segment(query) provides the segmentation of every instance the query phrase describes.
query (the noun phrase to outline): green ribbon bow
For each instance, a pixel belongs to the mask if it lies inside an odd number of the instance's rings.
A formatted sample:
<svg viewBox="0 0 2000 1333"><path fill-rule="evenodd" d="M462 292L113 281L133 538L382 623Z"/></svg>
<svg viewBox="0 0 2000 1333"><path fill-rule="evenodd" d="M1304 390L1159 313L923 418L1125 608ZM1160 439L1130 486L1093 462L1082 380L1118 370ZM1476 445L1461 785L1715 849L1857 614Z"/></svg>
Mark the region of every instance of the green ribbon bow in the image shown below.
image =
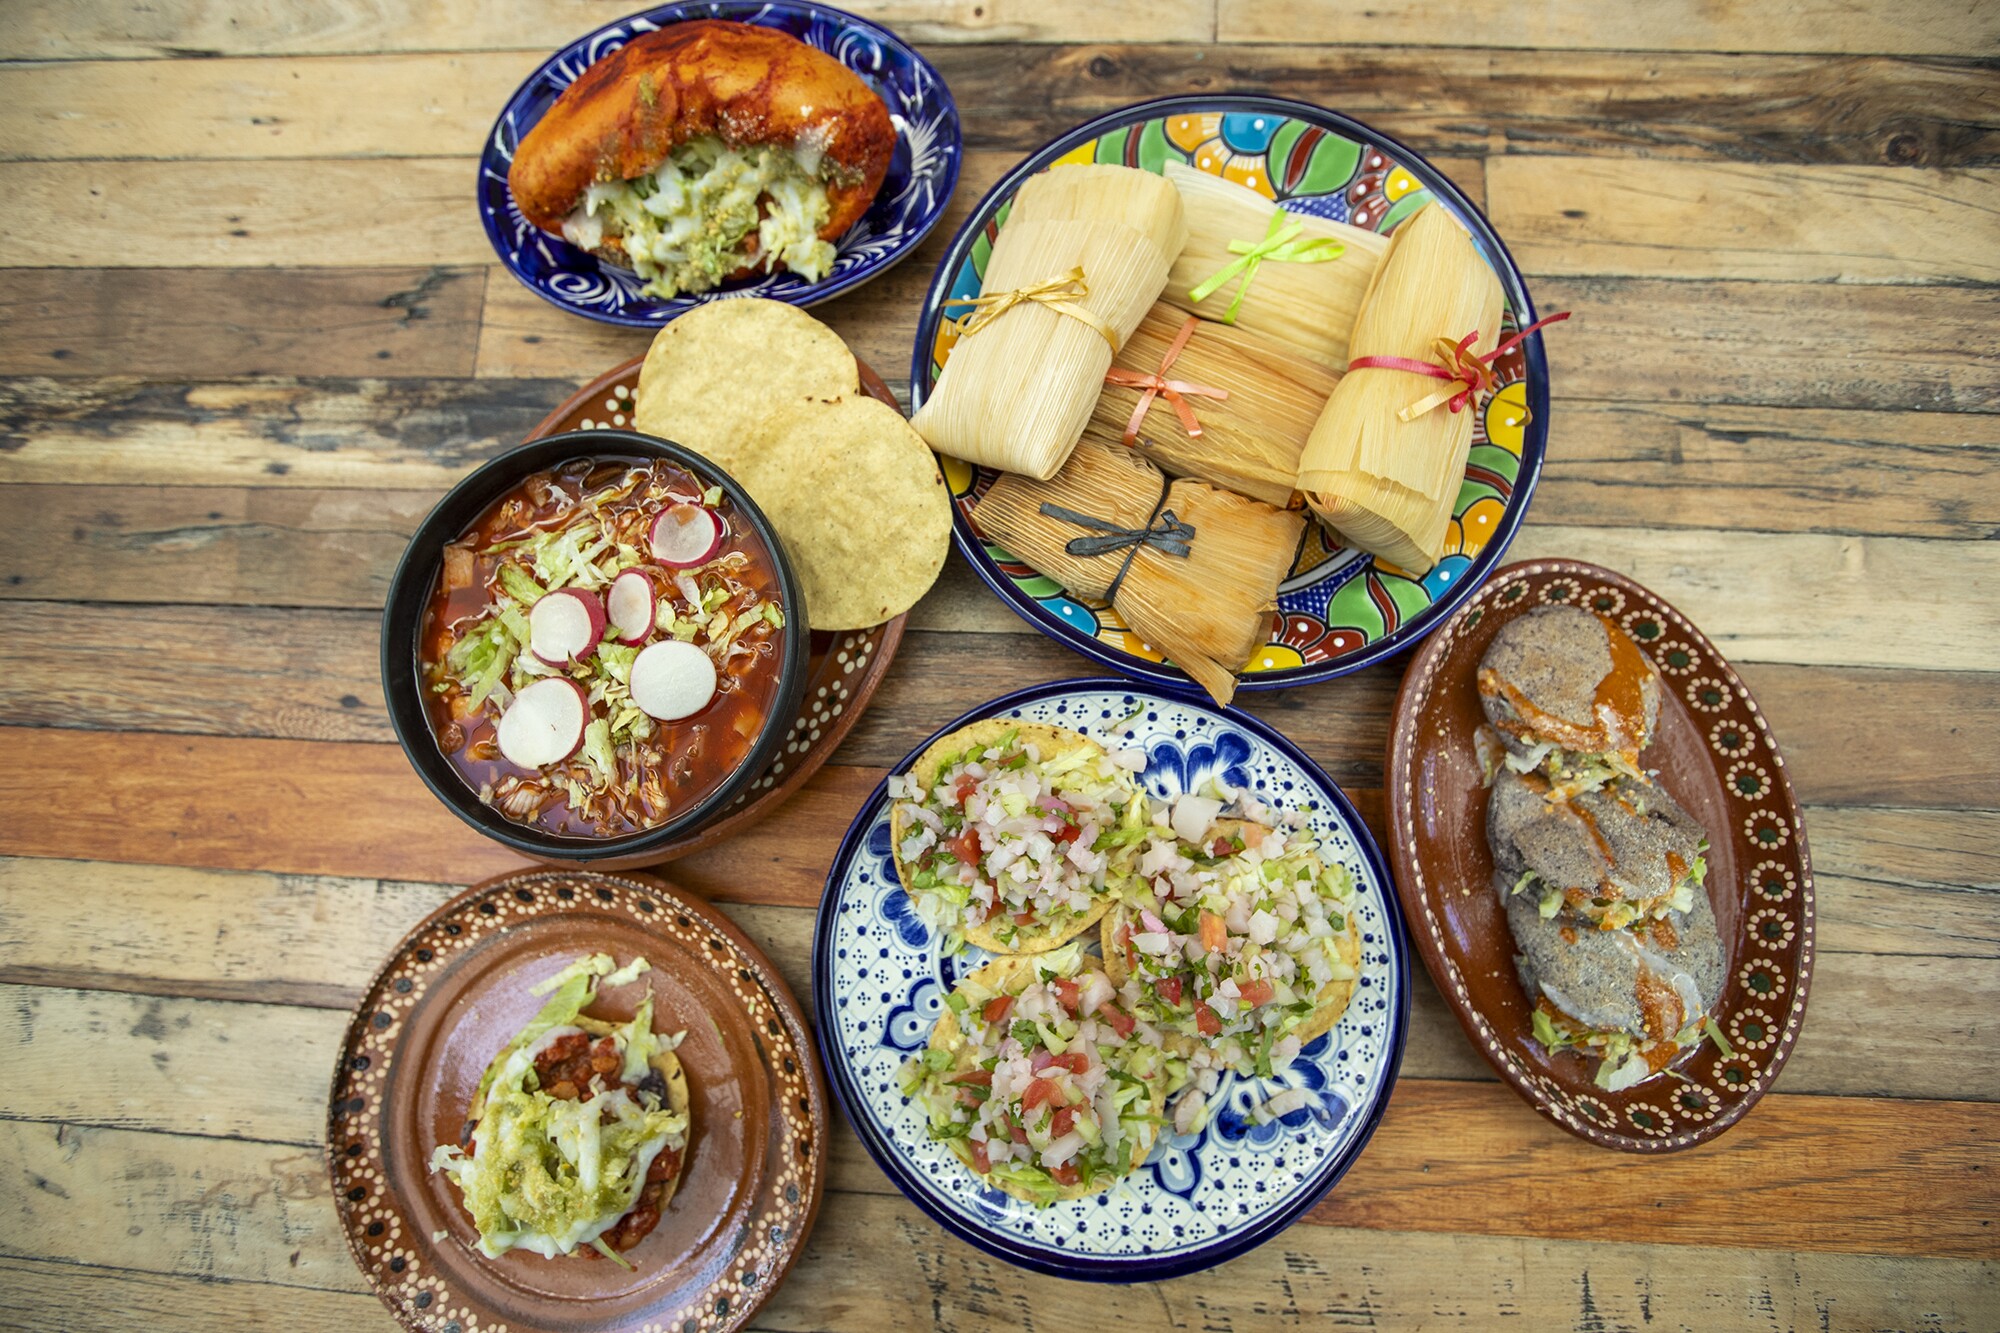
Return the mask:
<svg viewBox="0 0 2000 1333"><path fill-rule="evenodd" d="M1265 259L1281 262L1319 263L1331 261L1344 253L1345 245L1333 239L1325 237L1302 241L1296 239L1304 229L1302 221L1289 221L1281 208L1272 213L1265 237L1260 242L1230 241L1229 252L1238 256L1214 275L1189 292L1190 299L1198 304L1239 274L1243 277L1234 299L1223 316L1222 323L1235 324L1240 307L1259 266Z"/></svg>

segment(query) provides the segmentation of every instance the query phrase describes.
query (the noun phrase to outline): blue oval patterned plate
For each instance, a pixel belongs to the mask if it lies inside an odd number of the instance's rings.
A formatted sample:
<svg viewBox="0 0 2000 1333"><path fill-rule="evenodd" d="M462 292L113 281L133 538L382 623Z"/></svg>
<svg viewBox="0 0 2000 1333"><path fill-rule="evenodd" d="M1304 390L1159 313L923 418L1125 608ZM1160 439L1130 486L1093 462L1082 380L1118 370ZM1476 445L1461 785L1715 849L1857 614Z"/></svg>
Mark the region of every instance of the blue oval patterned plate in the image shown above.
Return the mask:
<svg viewBox="0 0 2000 1333"><path fill-rule="evenodd" d="M1138 104L1093 120L1034 152L991 190L958 233L933 280L920 316L911 373L913 408L922 403L957 338L942 312L947 299L978 295L987 259L1014 193L1026 178L1054 164L1101 162L1159 171L1172 159L1250 187L1292 210L1387 233L1427 202L1442 202L1468 229L1499 277L1506 305L1502 338L1536 319L1524 280L1484 216L1445 176L1398 142L1348 117L1304 103L1256 96L1190 95ZM1438 626L1497 567L1524 515L1544 458L1549 413L1547 367L1538 333L1495 363L1499 384L1475 404L1473 444L1442 560L1421 578L1340 544L1316 522L1279 595L1268 638L1240 676L1240 689L1272 689L1324 681L1395 655ZM1048 635L1116 671L1171 688L1192 690L1189 678L1128 630L1110 606L1077 598L984 537L970 519L971 509L999 472L944 459L955 503L954 537L967 562L1010 608Z"/></svg>
<svg viewBox="0 0 2000 1333"><path fill-rule="evenodd" d="M499 115L481 158L477 203L487 235L504 264L531 291L564 310L601 322L656 329L701 303L736 296L760 296L808 307L856 287L888 270L926 236L942 216L957 181L963 149L957 112L946 84L932 65L888 29L838 9L787 0L663 4L599 29L559 50L519 87ZM886 102L899 139L885 181L869 210L837 243L838 254L829 276L814 283L788 272L732 283L709 292L666 300L640 294L641 279L534 227L522 216L508 188L507 174L519 141L582 71L637 35L686 20L718 18L779 29L833 56L861 77Z"/></svg>
<svg viewBox="0 0 2000 1333"><path fill-rule="evenodd" d="M1117 680L1096 679L1046 683L995 700L949 723L938 735L980 718L1007 717L1066 726L1113 745L1146 751L1145 788L1161 799L1196 788L1212 775L1274 803L1305 811L1327 854L1354 874L1362 942L1361 976L1353 1001L1337 1027L1308 1045L1291 1067L1272 1079L1225 1077L1209 1124L1196 1135L1163 1135L1145 1166L1105 1194L1039 1209L987 1186L927 1134L924 1112L897 1089L900 1064L924 1045L955 984L990 957L975 948L947 959L936 935L916 917L892 867L886 784L877 785L837 851L817 920L813 961L815 1022L830 1084L870 1154L908 1197L953 1234L1022 1267L1063 1277L1107 1281L1153 1281L1210 1267L1266 1241L1317 1203L1359 1156L1379 1120L1398 1070L1408 1021L1409 975L1404 933L1381 856L1353 806L1313 760L1257 718ZM1267 1124L1255 1123L1254 1109L1287 1088L1311 1093L1309 1104ZM907 769L934 735L897 766Z"/></svg>

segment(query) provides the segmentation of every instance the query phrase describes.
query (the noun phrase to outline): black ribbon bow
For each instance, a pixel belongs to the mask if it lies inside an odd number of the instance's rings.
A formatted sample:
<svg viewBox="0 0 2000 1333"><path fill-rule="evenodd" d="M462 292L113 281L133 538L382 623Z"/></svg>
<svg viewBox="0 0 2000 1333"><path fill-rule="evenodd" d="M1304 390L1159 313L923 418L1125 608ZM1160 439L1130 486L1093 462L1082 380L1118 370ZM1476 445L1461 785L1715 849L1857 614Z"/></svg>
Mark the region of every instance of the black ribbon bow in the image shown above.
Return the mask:
<svg viewBox="0 0 2000 1333"><path fill-rule="evenodd" d="M1065 544L1066 553L1083 558L1104 556L1123 550L1127 553L1118 572L1106 589L1106 601L1113 601L1139 550L1149 546L1167 555L1183 558L1191 556L1191 545L1197 534L1194 526L1179 519L1171 509L1164 509L1166 491L1165 487L1146 526L1128 528L1045 501L1038 506L1041 514L1104 534L1099 536L1083 536L1072 539Z"/></svg>

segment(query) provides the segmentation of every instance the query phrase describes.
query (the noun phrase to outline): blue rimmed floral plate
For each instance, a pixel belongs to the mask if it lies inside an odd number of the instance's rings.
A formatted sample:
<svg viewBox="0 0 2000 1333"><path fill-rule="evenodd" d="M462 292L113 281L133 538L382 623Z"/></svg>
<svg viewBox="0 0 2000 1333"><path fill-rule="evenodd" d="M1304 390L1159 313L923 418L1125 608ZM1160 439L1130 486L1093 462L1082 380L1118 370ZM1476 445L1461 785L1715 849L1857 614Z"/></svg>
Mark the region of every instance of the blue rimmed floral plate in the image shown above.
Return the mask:
<svg viewBox="0 0 2000 1333"><path fill-rule="evenodd" d="M978 294L988 256L1015 191L1030 175L1056 164L1106 162L1159 171L1173 159L1263 192L1282 207L1387 233L1427 202L1440 201L1464 223L1499 277L1506 304L1502 338L1536 318L1523 278L1484 216L1450 181L1411 150L1355 120L1315 106L1267 97L1192 94L1138 104L1096 119L1055 140L1020 163L985 197L955 238L933 281L920 316L911 374L913 405L923 402L957 337L942 313L946 300ZM1254 653L1241 679L1241 689L1271 689L1332 679L1398 653L1438 626L1496 568L1524 515L1544 458L1548 419L1548 375L1539 334L1495 362L1499 384L1475 403L1473 446L1441 562L1421 578L1340 545L1316 522L1280 591L1267 644ZM969 515L998 472L946 459L944 469L955 499L954 537L968 563L1008 606L1042 631L1093 660L1139 679L1187 691L1193 682L1126 627L1111 607L1071 595L983 536Z"/></svg>
<svg viewBox="0 0 2000 1333"><path fill-rule="evenodd" d="M1403 930L1383 861L1353 806L1311 758L1256 718L1116 679L1058 681L1003 696L949 723L938 735L980 718L1009 717L1070 727L1116 747L1146 751L1145 787L1161 799L1197 788L1211 776L1308 815L1328 858L1346 866L1355 877L1363 962L1357 992L1342 1020L1275 1079L1225 1078L1210 1123L1198 1134L1164 1136L1145 1165L1108 1193L1039 1209L986 1186L926 1133L924 1112L898 1091L898 1070L907 1056L923 1047L956 981L989 958L977 949L945 958L937 935L916 917L892 867L886 785L878 785L855 818L833 862L816 925L813 962L815 1022L831 1085L868 1151L903 1192L949 1231L1004 1260L1056 1276L1107 1281L1150 1281L1210 1267L1266 1241L1319 1201L1360 1154L1378 1122L1398 1069L1409 1015L1408 965ZM1307 1091L1309 1104L1267 1124L1256 1123L1255 1110L1287 1088ZM906 768L935 735L898 766Z"/></svg>
<svg viewBox="0 0 2000 1333"><path fill-rule="evenodd" d="M590 319L633 327L658 328L701 303L736 296L759 296L809 307L862 284L888 270L925 237L942 216L957 181L963 149L957 112L946 84L932 65L888 29L838 9L790 0L713 0L658 6L598 29L557 52L518 88L499 115L481 157L477 204L489 239L508 270L535 294L563 309ZM536 228L522 216L507 185L508 171L520 140L582 71L637 35L686 20L717 18L775 28L832 55L861 77L886 103L899 138L886 178L871 208L837 243L837 257L827 278L811 283L789 272L728 284L714 291L667 300L640 294L641 279Z"/></svg>

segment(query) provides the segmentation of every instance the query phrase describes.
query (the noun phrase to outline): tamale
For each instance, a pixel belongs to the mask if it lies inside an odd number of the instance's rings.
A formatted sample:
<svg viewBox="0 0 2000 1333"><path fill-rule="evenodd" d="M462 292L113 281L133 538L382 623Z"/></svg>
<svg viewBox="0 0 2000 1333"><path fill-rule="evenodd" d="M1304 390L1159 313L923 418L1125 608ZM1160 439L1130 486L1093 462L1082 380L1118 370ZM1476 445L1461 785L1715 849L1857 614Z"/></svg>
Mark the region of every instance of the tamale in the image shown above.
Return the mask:
<svg viewBox="0 0 2000 1333"><path fill-rule="evenodd" d="M1124 561L1124 551L1098 556L1077 556L1064 549L1072 539L1088 534L1074 524L1040 512L1044 501L1099 519L1120 529L1145 528L1161 499L1163 482L1160 471L1134 452L1116 444L1087 441L1078 447L1054 479L1043 481L1012 474L1002 475L976 504L971 517L978 531L1016 558L1061 585L1073 598L1102 602Z"/></svg>
<svg viewBox="0 0 2000 1333"><path fill-rule="evenodd" d="M980 306L953 305L946 314L963 311L970 319L912 425L939 453L1043 480L1055 476L1075 444L1102 388L1103 371L1159 295L1186 233L1179 192L1153 173L1115 166L1058 166L1029 179L1016 193L984 273Z"/></svg>
<svg viewBox="0 0 2000 1333"><path fill-rule="evenodd" d="M1293 565L1304 530L1306 517L1189 478L1170 482L1155 466L1120 445L1085 438L1053 480L1002 477L975 506L973 521L988 538L1080 599L1101 603L1107 597L1132 633L1164 654L1221 703L1230 702L1239 672L1266 640L1279 584Z"/></svg>
<svg viewBox="0 0 2000 1333"><path fill-rule="evenodd" d="M1278 587L1295 560L1307 520L1301 511L1285 510L1188 478L1171 484L1162 511L1194 530L1188 558L1180 559L1149 546L1141 547L1112 601L1130 629L1201 685L1219 704L1229 704L1237 684L1237 675L1268 640Z"/></svg>
<svg viewBox="0 0 2000 1333"><path fill-rule="evenodd" d="M1190 434L1172 402L1155 395L1130 445L1171 474L1197 478L1285 509L1301 502L1295 487L1300 454L1339 377L1282 343L1244 328L1199 321L1163 374L1160 369L1190 317L1164 300L1148 312L1112 365L1129 379L1153 377L1227 395L1213 398L1189 390L1183 399L1198 424L1199 434ZM1146 387L1108 383L1084 432L1086 438L1121 444Z"/></svg>
<svg viewBox="0 0 2000 1333"><path fill-rule="evenodd" d="M1473 431L1476 402L1457 412L1442 404L1405 422L1399 414L1448 386L1445 381L1407 370L1366 367L1347 371L1322 411L1301 457L1298 484L1310 505L1350 544L1373 553L1411 573L1423 574L1436 563L1462 481ZM1400 225L1355 325L1350 347L1351 357L1391 356L1435 364L1439 339L1454 342L1475 331L1471 353L1489 354L1499 341L1503 299L1498 278L1462 226L1440 205L1430 204Z"/></svg>
<svg viewBox="0 0 2000 1333"><path fill-rule="evenodd" d="M1239 327L1278 340L1338 374L1347 368L1349 335L1365 294L1391 241L1380 234L1307 214L1284 209L1254 190L1183 164L1168 162L1164 174L1179 190L1187 214L1188 238L1171 270L1163 299L1206 320L1223 321L1241 291L1233 323ZM1299 225L1295 241L1333 240L1346 248L1337 258L1320 262L1261 261L1253 274L1232 277L1199 302L1191 293L1241 257L1230 249L1231 242L1254 245L1266 240L1273 215L1281 213L1283 226Z"/></svg>

